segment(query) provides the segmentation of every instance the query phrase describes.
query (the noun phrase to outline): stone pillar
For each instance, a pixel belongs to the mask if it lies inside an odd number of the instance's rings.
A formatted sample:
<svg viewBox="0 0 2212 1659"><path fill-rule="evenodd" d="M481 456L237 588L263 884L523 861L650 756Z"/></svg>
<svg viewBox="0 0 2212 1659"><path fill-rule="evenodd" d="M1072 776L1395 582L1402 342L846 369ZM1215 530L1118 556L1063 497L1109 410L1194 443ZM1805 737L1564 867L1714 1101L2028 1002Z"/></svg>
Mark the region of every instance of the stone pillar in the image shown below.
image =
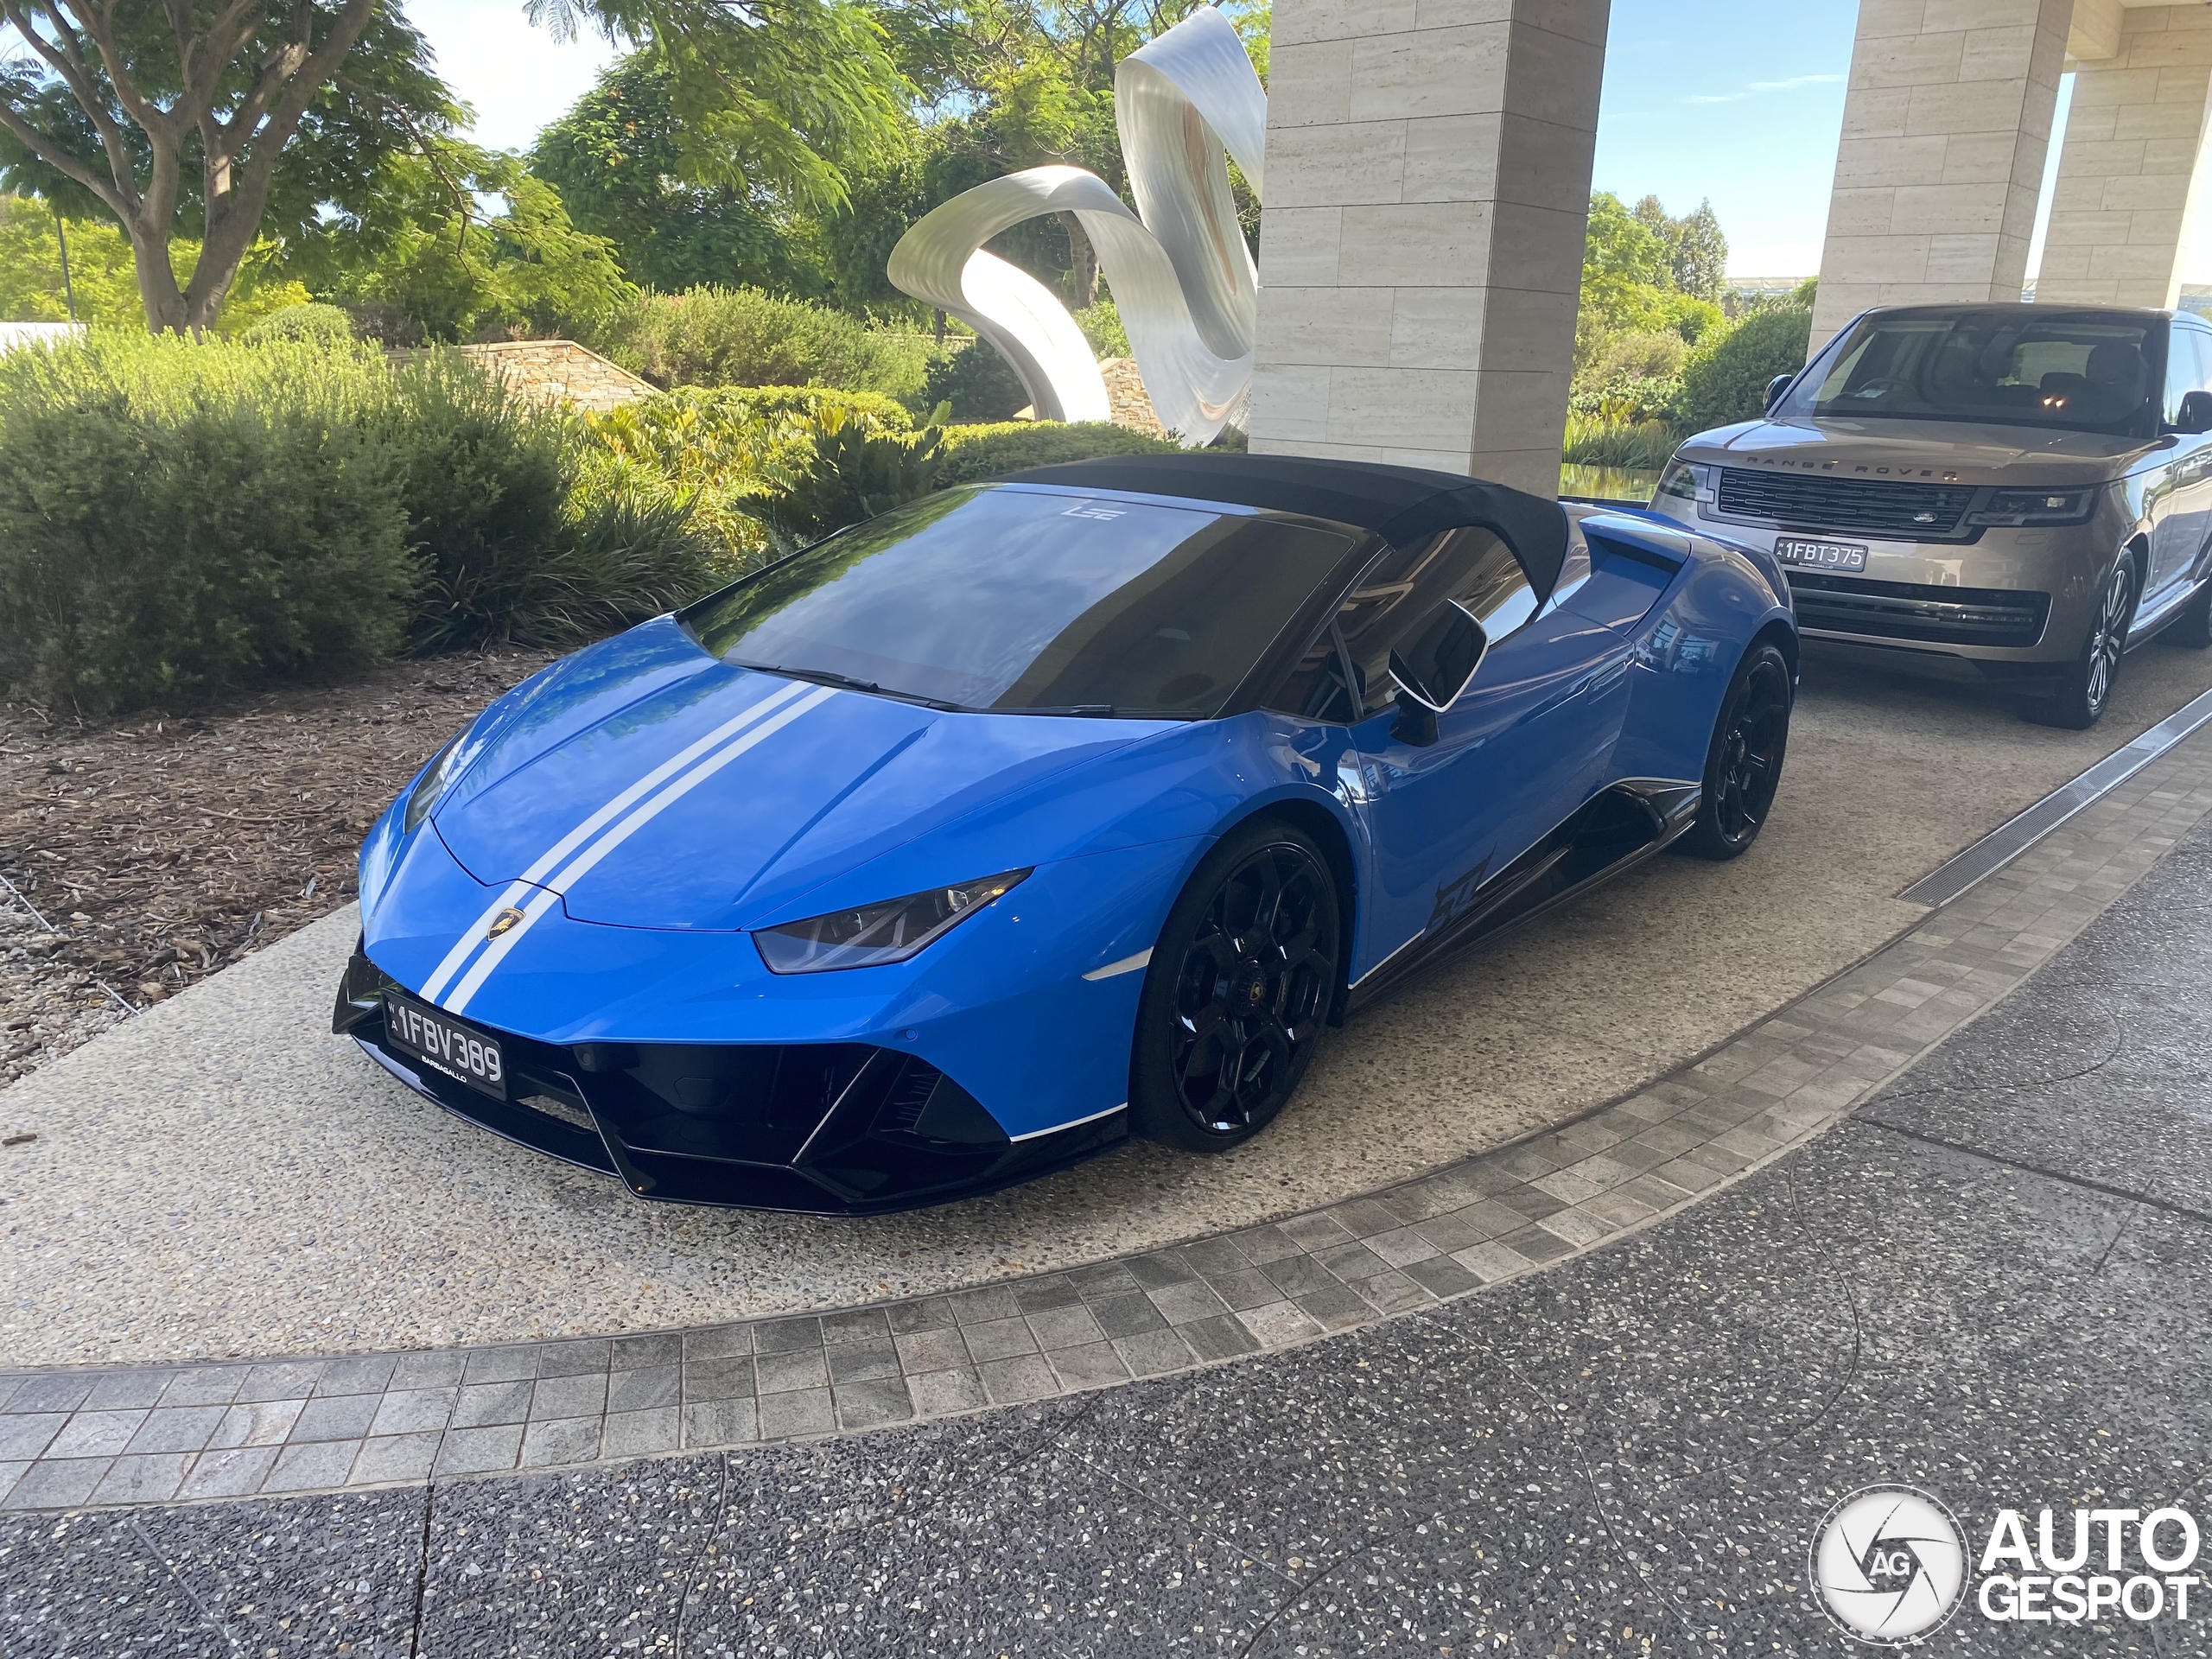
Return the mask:
<svg viewBox="0 0 2212 1659"><path fill-rule="evenodd" d="M2078 18L2073 44L2076 77L2037 291L2038 302L2113 303L2168 308L2177 302L2207 127L2208 94L2212 92L2212 12L2199 5L2119 8L2119 30L2109 52L2088 58Z"/></svg>
<svg viewBox="0 0 2212 1659"><path fill-rule="evenodd" d="M1554 495L1568 387L1609 0L1275 0L1251 442L1254 452L1328 455L1433 467Z"/></svg>
<svg viewBox="0 0 2212 1659"><path fill-rule="evenodd" d="M1857 312L1874 304L2019 300L2074 0L1861 0L1812 332L1815 351Z"/></svg>

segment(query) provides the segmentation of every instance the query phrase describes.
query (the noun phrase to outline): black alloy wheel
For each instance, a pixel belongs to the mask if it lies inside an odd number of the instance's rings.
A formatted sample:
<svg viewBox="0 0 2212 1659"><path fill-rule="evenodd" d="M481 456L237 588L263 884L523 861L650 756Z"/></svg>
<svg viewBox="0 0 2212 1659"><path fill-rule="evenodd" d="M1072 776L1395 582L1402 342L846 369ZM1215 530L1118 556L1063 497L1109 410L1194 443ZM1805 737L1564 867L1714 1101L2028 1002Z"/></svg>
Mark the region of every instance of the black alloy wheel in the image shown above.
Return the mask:
<svg viewBox="0 0 2212 1659"><path fill-rule="evenodd" d="M1761 641L1745 655L1725 698L1710 746L1697 818L1677 846L1693 855L1717 861L1735 858L1752 845L1769 814L1778 787L1786 747L1795 688L1788 661L1775 645Z"/></svg>
<svg viewBox="0 0 2212 1659"><path fill-rule="evenodd" d="M2096 611L2079 656L2061 677L2051 697L2026 705L2025 713L2037 722L2069 729L2085 729L2096 724L2107 709L2119 674L2135 607L2136 587L2133 561L2124 554L2114 564L2100 588Z"/></svg>
<svg viewBox="0 0 2212 1659"><path fill-rule="evenodd" d="M1207 856L1177 900L1154 952L1140 1006L1132 1064L1131 1101L1135 1128L1149 1138L1192 1151L1221 1152L1249 1140L1280 1114L1319 1048L1338 982L1340 925L1337 887L1325 858L1308 837L1285 824L1262 822L1231 833Z"/></svg>

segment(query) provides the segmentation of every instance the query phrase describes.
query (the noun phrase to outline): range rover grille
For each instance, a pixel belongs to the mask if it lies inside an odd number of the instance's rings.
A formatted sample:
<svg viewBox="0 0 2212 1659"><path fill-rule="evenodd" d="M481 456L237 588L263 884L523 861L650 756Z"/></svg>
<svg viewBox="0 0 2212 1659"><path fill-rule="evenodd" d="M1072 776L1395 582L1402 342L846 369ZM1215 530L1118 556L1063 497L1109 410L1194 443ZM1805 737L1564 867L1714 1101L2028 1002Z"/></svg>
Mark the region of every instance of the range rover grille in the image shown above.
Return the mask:
<svg viewBox="0 0 2212 1659"><path fill-rule="evenodd" d="M1800 625L1807 630L1937 644L2017 647L2034 646L2042 637L2050 606L2050 595L2037 592L1974 588L1868 581L1792 570L1786 572Z"/></svg>
<svg viewBox="0 0 2212 1659"><path fill-rule="evenodd" d="M1954 537L1976 493L1975 487L1766 472L1726 467L1721 471L1717 503L1723 516L1797 529L1852 532L1916 540Z"/></svg>

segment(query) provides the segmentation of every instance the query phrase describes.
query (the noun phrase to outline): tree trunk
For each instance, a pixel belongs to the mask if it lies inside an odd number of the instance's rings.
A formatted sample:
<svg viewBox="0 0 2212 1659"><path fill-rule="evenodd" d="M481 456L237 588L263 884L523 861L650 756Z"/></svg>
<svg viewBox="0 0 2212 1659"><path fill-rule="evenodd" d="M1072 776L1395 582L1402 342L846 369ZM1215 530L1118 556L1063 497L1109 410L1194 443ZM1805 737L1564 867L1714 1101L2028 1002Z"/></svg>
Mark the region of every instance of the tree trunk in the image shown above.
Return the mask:
<svg viewBox="0 0 2212 1659"><path fill-rule="evenodd" d="M1056 214L1068 235L1071 268L1070 287L1074 309L1084 309L1096 302L1099 271L1096 252L1076 213L1071 212Z"/></svg>
<svg viewBox="0 0 2212 1659"><path fill-rule="evenodd" d="M156 231L135 225L127 226L132 247L135 272L148 325L154 333L188 333L204 326L192 316L184 296L175 281L169 255L169 240L166 226Z"/></svg>

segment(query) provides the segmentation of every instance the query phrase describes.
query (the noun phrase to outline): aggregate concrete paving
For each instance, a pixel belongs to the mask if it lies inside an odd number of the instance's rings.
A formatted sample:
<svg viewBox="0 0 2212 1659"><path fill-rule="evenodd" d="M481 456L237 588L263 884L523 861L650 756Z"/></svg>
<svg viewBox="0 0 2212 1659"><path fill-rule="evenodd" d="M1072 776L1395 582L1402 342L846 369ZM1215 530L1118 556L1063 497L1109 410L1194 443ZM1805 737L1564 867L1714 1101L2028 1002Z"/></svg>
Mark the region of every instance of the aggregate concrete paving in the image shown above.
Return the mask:
<svg viewBox="0 0 2212 1659"><path fill-rule="evenodd" d="M408 1095L326 1031L328 999L355 925L342 914L303 931L0 1093L0 1134L39 1137L0 1154L0 1367L310 1354L645 1331L928 1293L1122 1255L1323 1205L1512 1141L1649 1082L1863 957L1925 913L1893 896L1910 880L2212 683L2212 656L2155 646L2130 658L2113 715L2088 734L2024 725L2000 701L1809 665L1781 804L1758 848L1731 866L1661 859L1497 949L1438 975L1356 1021L1325 1054L1293 1109L1268 1135L1229 1157L1200 1160L1135 1143L1077 1170L972 1203L861 1223L640 1205L613 1184L499 1141Z"/></svg>
<svg viewBox="0 0 2212 1659"><path fill-rule="evenodd" d="M2176 993L2212 974L2212 823L2203 825L1993 1014L1966 1027L1842 1128L1672 1218L1535 1278L1287 1352L1071 1399L810 1444L309 1499L0 1519L0 1656L198 1654L829 1656L1847 1653L1808 1592L1806 1548L1829 1504L1861 1485L1909 1481L1947 1503L1977 1548L1999 1507L2202 1508L2212 1464L2212 1219L2178 1202L2212 1110L2200 1067L2212 1047L2212 998ZM1920 1649L1936 1655L2204 1654L2208 1614L2034 1626L1987 1623L1971 1602ZM2196 1066L2159 1092L2067 1093L2120 1053L2156 1050ZM2075 1166L2075 1130L2088 1131L2095 1174ZM2076 1018L2088 984L2102 988L2096 1020Z"/></svg>

